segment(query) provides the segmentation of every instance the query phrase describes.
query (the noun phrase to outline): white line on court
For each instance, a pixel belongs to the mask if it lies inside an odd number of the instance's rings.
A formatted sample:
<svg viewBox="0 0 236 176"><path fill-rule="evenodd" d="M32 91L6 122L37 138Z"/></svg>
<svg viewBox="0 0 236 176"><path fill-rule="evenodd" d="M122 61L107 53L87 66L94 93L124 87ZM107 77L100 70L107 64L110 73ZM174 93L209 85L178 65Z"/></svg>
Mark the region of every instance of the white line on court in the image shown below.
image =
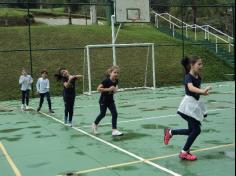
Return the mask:
<svg viewBox="0 0 236 176"><path fill-rule="evenodd" d="M93 172L98 171L104 170L106 169L110 169L114 168L123 167L140 163L142 162L139 160L135 160L137 161L133 161L122 163L110 165L94 168L83 170L75 172L75 174L84 174ZM201 152L206 151L217 149L225 147L232 147L236 144L227 144L225 145L220 145L212 147L204 148L196 150L190 151L193 153ZM153 158L149 158L145 160L153 161L160 160L160 159L164 159L172 157L177 156L180 154L178 153L174 153L176 154L171 154L157 157ZM64 176L62 175L56 175L59 176Z"/></svg>
<svg viewBox="0 0 236 176"><path fill-rule="evenodd" d="M3 144L0 142L0 148L2 151L4 155L12 169L16 176L21 176L21 174L19 170L16 166L12 159L5 148Z"/></svg>
<svg viewBox="0 0 236 176"><path fill-rule="evenodd" d="M163 171L175 176L181 176L181 175L175 172L168 169L157 164L152 162L152 161L145 160L145 159L135 154L130 152L115 145L102 139L90 134L83 130L75 127L70 127L77 131L92 138L105 144L126 154L143 162L147 164L155 167ZM51 118L52 119L64 125L66 125L62 121L52 116L42 112L38 112L41 114ZM36 111L37 110L31 107L30 108Z"/></svg>
<svg viewBox="0 0 236 176"><path fill-rule="evenodd" d="M120 121L117 122L118 124L125 123L135 122L149 120L162 118L171 117L175 117L179 115L177 114L172 114L168 115L158 116L143 118L138 118L130 120ZM208 110L208 112L221 111L231 108L235 108L233 107L228 107L230 108L226 108L216 109ZM111 125L111 123L102 123L104 124L99 124L99 126L104 126ZM81 128L91 128L91 125L84 125L86 126L81 126Z"/></svg>
<svg viewBox="0 0 236 176"><path fill-rule="evenodd" d="M118 103L116 104L120 105L131 104L129 103L134 104L144 103L156 101L158 103L161 99L161 101L166 100L164 101L169 100L171 100L183 98L183 94L182 96L177 96L170 98L158 98L157 96L157 99L154 99L146 101L136 101L132 102L128 101L125 101L125 103L120 103L117 101ZM90 104L92 105L80 106L75 106L75 108L82 108L93 107L97 107L100 105L98 104ZM229 91L227 92L223 92L219 94L225 94L234 93L234 91ZM65 107L54 107L54 109L60 109Z"/></svg>

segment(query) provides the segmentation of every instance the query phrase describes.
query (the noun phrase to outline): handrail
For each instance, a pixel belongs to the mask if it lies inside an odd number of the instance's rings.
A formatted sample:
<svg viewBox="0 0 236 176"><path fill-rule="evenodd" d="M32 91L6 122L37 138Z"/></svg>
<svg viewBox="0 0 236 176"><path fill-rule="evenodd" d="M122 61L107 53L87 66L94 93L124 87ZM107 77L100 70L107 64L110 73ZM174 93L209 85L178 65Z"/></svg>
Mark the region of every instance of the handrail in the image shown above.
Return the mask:
<svg viewBox="0 0 236 176"><path fill-rule="evenodd" d="M229 39L234 39L234 38L223 32L209 25L202 25L202 27L205 27L206 26L210 28L223 35L226 35L224 36L231 38ZM158 15L167 15L176 20L180 22L181 24L182 22L182 21L174 16L168 13L161 13ZM184 22L182 23L185 24L187 26L192 26Z"/></svg>
<svg viewBox="0 0 236 176"><path fill-rule="evenodd" d="M223 32L209 25L202 25L202 27L205 27L206 26L221 34L231 39L235 39L234 38Z"/></svg>
<svg viewBox="0 0 236 176"><path fill-rule="evenodd" d="M198 28L204 31L206 37L206 33L210 34L216 38L216 53L217 51L217 47L218 39L219 39L224 42L228 44L229 44L229 52L231 51L230 46L234 46L234 45L229 39L234 40L234 38L213 27L209 25L205 25L201 26L196 24L191 25L181 21L181 20L173 16L168 13L161 13L159 14L154 11L152 12L154 13L156 18L155 23L157 26L158 28L157 20L157 16L161 17L162 18L170 23L170 26L173 26L173 37L174 35L174 27L182 28L182 27L186 28L186 37L187 35L187 28L195 28L195 41L196 39L196 29ZM209 28L212 29L217 32L229 38L228 39L228 41L209 31ZM170 19L174 19L183 24L186 26L181 26L170 20ZM169 17L169 19L166 18L162 15L168 15ZM208 39L209 41L209 36ZM207 30L206 28L207 26Z"/></svg>

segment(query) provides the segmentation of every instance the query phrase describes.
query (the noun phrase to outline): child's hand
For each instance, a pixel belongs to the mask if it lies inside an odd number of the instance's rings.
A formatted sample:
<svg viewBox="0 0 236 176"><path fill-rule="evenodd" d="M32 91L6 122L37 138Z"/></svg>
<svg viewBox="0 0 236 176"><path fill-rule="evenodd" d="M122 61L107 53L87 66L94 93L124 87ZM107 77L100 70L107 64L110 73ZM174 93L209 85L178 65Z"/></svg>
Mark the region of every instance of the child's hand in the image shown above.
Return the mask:
<svg viewBox="0 0 236 176"><path fill-rule="evenodd" d="M117 87L112 86L108 89L110 93L111 92L114 92L116 88Z"/></svg>
<svg viewBox="0 0 236 176"><path fill-rule="evenodd" d="M213 89L210 87L212 86L207 86L207 87L203 89L203 95L209 95L209 90Z"/></svg>

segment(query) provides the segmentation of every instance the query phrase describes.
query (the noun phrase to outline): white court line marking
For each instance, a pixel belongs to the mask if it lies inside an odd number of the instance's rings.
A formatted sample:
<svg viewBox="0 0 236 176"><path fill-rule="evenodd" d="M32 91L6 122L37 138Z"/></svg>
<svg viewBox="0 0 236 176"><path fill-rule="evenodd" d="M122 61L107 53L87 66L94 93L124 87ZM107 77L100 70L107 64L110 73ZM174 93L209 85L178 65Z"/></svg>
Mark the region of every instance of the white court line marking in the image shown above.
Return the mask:
<svg viewBox="0 0 236 176"><path fill-rule="evenodd" d="M120 106L130 104L136 104L149 102L156 101L158 103L159 103L158 100L170 100L183 98L183 96L179 97L167 98L160 98L152 100L144 101L136 101L132 102L123 100L125 101L121 103L120 104L118 100L117 102L117 105ZM99 104L94 105L92 104L93 105L79 106L75 106L75 108L80 108L95 107L99 107ZM55 109L60 109L65 107L54 107L56 108L52 108Z"/></svg>
<svg viewBox="0 0 236 176"><path fill-rule="evenodd" d="M158 116L143 118L139 118L130 120L120 121L116 122L119 124L124 123L135 122L149 120L162 118L171 117L175 117L179 115L177 114L172 114L168 115ZM235 108L233 107L228 107L230 108L226 108L218 109L208 110L208 112L221 111L231 108ZM111 123L102 123L104 124L99 124L99 126L104 126L111 125ZM86 126L81 126L81 128L91 128L91 125L84 125Z"/></svg>
<svg viewBox="0 0 236 176"><path fill-rule="evenodd" d="M130 165L139 164L137 163L142 163L142 161L138 160L136 161L134 161L122 163L110 165L100 167L89 169L78 171L74 173L76 174L80 174L89 173L102 170L110 169L114 168L123 167ZM191 153L195 153L200 152L212 150L226 147L231 147L235 145L236 144L228 144L224 145L220 145L212 147L204 148L196 150L191 151ZM178 153L174 154L171 154L157 157L153 158L146 159L146 160L153 161L159 160L172 157L177 156L180 154ZM59 176L66 176L64 175L56 175Z"/></svg>
<svg viewBox="0 0 236 176"><path fill-rule="evenodd" d="M158 98L156 99L145 101L133 101L135 102L129 101L124 101L123 103L119 103L119 101L116 102L118 102L117 105L122 106L122 105L131 104L135 104L144 103L156 101L158 104L161 99L161 101L166 100L171 100L183 98L183 95L179 96L177 96L170 98L160 98L156 97ZM97 107L100 105L98 104L95 105L91 104L93 105L79 106L75 106L75 108L82 108L93 107ZM234 91L230 91L228 92L223 92L218 94L224 94L235 93ZM54 107L54 109L60 109L65 107ZM213 94L209 94L211 95L215 95L213 91Z"/></svg>
<svg viewBox="0 0 236 176"><path fill-rule="evenodd" d="M12 159L5 148L3 144L0 142L0 148L2 151L4 155L12 169L16 176L21 176L21 174L19 170L16 166Z"/></svg>
<svg viewBox="0 0 236 176"><path fill-rule="evenodd" d="M143 162L147 164L155 167L163 171L175 176L181 176L181 175L173 171L159 165L150 161L148 161L141 157L124 149L102 139L90 134L83 130L75 127L70 127L77 131L92 138L105 144L126 154ZM41 114L51 118L52 119L64 125L66 125L62 121L52 116L42 112L38 112ZM37 110L31 107L30 108L36 111Z"/></svg>

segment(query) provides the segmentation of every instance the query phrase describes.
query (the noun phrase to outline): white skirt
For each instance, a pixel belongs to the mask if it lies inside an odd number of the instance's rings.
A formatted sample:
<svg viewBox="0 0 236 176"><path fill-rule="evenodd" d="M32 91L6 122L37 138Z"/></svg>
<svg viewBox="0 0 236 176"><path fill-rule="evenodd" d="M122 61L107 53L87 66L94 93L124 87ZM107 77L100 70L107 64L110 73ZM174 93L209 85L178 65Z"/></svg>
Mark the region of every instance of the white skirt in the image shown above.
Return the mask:
<svg viewBox="0 0 236 176"><path fill-rule="evenodd" d="M203 102L197 100L193 97L191 96L185 95L180 104L178 110L180 112L197 120L201 122L202 121L203 121L205 115L207 115L207 108L204 104Z"/></svg>

